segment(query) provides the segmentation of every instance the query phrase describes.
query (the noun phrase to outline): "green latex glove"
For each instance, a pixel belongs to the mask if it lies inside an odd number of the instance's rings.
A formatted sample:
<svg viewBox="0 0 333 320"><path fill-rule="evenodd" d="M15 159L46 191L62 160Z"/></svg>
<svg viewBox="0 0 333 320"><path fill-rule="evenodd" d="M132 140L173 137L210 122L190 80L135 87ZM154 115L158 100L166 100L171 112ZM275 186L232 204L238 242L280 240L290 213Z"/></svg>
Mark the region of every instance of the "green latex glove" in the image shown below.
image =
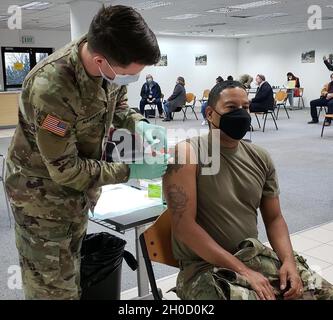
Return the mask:
<svg viewBox="0 0 333 320"><path fill-rule="evenodd" d="M145 157L143 161L143 163L137 163L129 164L130 172L129 180L130 179L154 179L162 177L165 173L166 172L168 163L169 155L159 155L155 157Z"/></svg>
<svg viewBox="0 0 333 320"><path fill-rule="evenodd" d="M150 124L144 121L140 121L136 123L136 127L135 129L136 133L140 135L142 138L144 143L148 143L153 151L157 151L159 154L163 148L166 155L168 146L167 141L167 135L166 128L159 126Z"/></svg>

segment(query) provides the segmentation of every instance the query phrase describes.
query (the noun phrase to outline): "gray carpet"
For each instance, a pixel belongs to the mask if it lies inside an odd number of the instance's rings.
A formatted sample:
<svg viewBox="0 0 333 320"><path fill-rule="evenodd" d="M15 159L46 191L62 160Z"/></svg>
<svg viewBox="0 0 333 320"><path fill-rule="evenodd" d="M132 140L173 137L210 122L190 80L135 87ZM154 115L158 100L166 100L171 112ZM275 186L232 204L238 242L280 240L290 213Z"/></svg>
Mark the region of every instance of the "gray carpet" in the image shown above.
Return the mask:
<svg viewBox="0 0 333 320"><path fill-rule="evenodd" d="M277 167L281 191L281 204L283 212L291 233L303 230L333 220L333 177L332 173L333 163L333 126L326 128L324 138L320 138L321 125L309 125L305 123L309 120L309 109L291 111L291 120L286 119L286 115L282 112L278 121L279 131L276 131L272 120L268 120L266 132L261 132L256 128L257 123L253 121L255 131L252 135L253 142L267 149L270 153ZM23 299L22 290L12 290L8 288L7 282L12 279L8 273L8 268L12 265L18 265L13 230L9 227L2 190L0 187L0 299ZM193 114L189 114L189 120L182 122L180 114L178 114L175 121L163 125L169 128L181 128L186 129L193 128L202 129L201 121L196 121ZM124 263L122 278L122 291L136 286L136 274ZM156 277L160 278L176 272L176 269L157 265L155 269ZM122 237L128 242L127 250L135 254L134 231L129 231ZM4 137L0 142L0 153L6 153L10 139ZM266 237L261 219L259 218L259 225L260 239L266 241ZM91 223L88 232L98 232L105 229Z"/></svg>

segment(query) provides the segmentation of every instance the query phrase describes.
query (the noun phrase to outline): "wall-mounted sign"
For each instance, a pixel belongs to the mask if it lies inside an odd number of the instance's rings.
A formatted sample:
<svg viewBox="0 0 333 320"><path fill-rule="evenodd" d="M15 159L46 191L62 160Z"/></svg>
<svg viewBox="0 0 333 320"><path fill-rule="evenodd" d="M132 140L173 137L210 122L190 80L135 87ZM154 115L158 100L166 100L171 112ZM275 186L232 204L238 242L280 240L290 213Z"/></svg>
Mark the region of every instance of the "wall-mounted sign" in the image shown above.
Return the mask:
<svg viewBox="0 0 333 320"><path fill-rule="evenodd" d="M35 43L35 39L34 36L28 35L24 35L20 37L20 40L21 44L33 44Z"/></svg>

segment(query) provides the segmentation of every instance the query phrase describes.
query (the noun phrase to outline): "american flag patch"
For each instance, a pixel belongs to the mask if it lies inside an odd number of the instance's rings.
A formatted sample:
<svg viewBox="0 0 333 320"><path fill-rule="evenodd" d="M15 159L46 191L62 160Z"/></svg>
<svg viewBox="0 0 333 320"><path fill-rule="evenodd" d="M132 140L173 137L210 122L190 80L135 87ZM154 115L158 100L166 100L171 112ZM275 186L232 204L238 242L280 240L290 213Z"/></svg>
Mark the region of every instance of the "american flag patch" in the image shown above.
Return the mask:
<svg viewBox="0 0 333 320"><path fill-rule="evenodd" d="M61 120L49 114L48 114L46 118L44 120L41 127L59 136L64 137L66 133L68 127L68 123Z"/></svg>

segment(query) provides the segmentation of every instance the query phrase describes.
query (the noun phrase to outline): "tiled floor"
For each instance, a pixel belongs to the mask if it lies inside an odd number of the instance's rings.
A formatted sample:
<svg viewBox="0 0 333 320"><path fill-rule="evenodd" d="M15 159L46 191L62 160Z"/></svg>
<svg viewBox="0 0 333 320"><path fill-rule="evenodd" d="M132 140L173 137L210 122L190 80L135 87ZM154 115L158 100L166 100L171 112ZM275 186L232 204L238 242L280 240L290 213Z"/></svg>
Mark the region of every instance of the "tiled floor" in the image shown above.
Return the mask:
<svg viewBox="0 0 333 320"><path fill-rule="evenodd" d="M291 239L294 249L306 259L311 269L317 272L333 285L333 222L299 232L291 235ZM174 287L176 283L177 274L175 274L161 279L160 278L157 282L158 287L162 290L164 298L168 300L174 300L179 298L172 292L167 293L165 292ZM137 296L137 287L129 290L122 292L121 299L124 300L131 299Z"/></svg>
<svg viewBox="0 0 333 320"><path fill-rule="evenodd" d="M15 129L1 129L0 132L0 138L3 138L12 137L14 133Z"/></svg>

